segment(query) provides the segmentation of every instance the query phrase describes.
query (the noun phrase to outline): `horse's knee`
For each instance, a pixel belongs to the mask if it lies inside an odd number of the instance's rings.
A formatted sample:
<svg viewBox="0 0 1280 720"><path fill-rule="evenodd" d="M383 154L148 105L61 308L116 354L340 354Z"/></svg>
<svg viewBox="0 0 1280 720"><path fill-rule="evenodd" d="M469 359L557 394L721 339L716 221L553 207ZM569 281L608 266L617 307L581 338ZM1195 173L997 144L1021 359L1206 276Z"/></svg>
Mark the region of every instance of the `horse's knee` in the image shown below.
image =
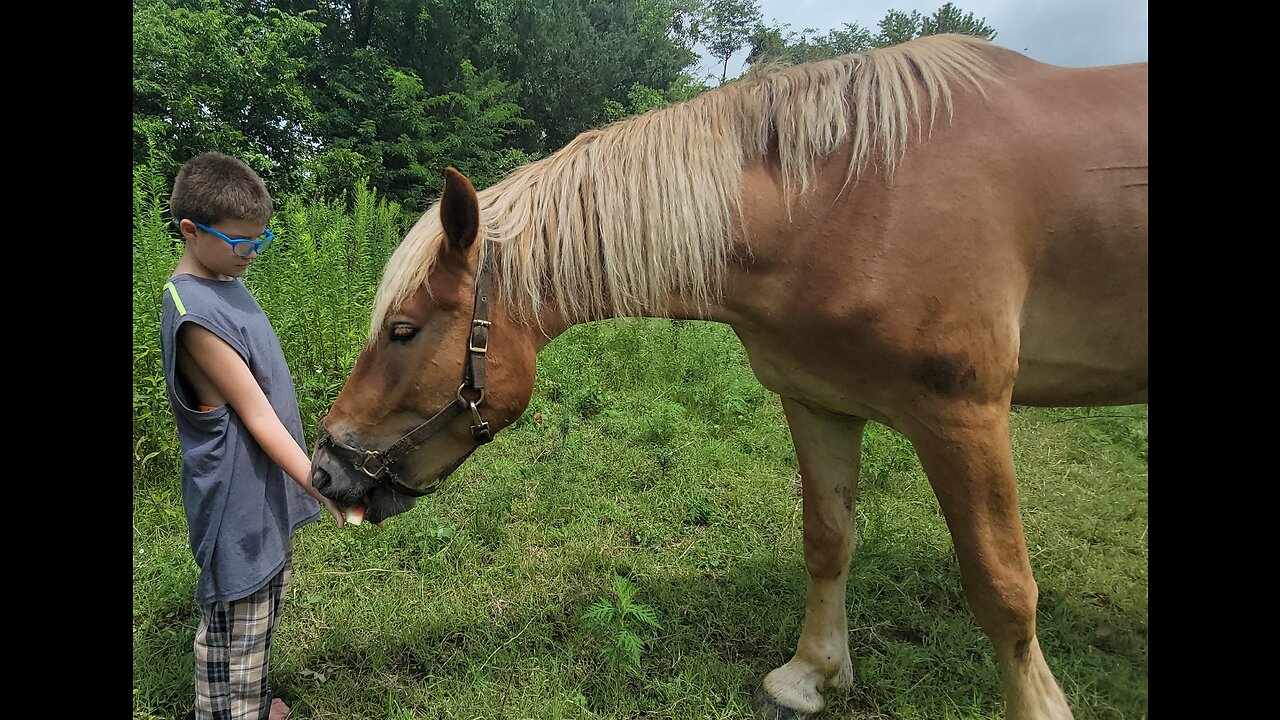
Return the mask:
<svg viewBox="0 0 1280 720"><path fill-rule="evenodd" d="M1025 645L1035 634L1038 593L1038 586L1032 578L994 584L980 592L967 592L971 608L982 629L998 644L1008 644L1016 650L1019 644Z"/></svg>
<svg viewBox="0 0 1280 720"><path fill-rule="evenodd" d="M847 571L854 543L852 529L847 530L831 527L820 530L811 530L806 528L804 535L804 560L809 576L816 579L830 580L838 578Z"/></svg>
<svg viewBox="0 0 1280 720"><path fill-rule="evenodd" d="M847 560L841 561L827 558L821 561L811 561L807 559L805 564L809 577L816 580L838 580L846 574L849 566Z"/></svg>

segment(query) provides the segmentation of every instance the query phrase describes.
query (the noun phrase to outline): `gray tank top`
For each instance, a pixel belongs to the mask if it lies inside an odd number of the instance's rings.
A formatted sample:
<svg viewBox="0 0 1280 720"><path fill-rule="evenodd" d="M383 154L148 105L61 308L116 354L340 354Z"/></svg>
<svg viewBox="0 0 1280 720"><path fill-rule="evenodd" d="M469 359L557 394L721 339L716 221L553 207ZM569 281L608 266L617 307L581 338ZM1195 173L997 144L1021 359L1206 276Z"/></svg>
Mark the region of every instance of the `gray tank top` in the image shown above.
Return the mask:
<svg viewBox="0 0 1280 720"><path fill-rule="evenodd" d="M243 598L261 588L282 569L291 550L292 533L320 516L320 505L271 459L228 405L203 412L175 368L178 330L186 322L196 322L227 342L244 359L280 419L301 447L306 448L295 388L280 343L266 315L240 279L219 281L183 274L171 278L164 291L161 330L162 357L169 401L175 418L182 450L181 487L191 549L200 571L196 587L196 602L204 605Z"/></svg>

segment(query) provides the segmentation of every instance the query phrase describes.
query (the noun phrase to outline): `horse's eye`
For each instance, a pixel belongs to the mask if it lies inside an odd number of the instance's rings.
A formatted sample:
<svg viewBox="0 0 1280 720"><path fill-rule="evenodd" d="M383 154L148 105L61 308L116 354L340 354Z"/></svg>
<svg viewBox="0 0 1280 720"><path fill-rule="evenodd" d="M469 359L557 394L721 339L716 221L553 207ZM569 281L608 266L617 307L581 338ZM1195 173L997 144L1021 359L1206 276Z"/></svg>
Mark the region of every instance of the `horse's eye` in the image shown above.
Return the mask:
<svg viewBox="0 0 1280 720"><path fill-rule="evenodd" d="M413 338L418 333L418 328L406 323L395 323L390 327L389 332L390 339L393 341L405 342Z"/></svg>

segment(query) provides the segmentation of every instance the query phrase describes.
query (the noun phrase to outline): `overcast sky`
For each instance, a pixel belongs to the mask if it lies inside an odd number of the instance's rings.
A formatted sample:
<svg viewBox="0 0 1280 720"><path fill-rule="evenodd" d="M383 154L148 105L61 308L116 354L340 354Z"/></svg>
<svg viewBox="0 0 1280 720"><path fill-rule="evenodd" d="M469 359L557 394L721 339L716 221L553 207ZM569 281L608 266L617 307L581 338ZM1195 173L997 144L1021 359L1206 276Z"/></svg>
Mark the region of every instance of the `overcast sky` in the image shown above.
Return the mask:
<svg viewBox="0 0 1280 720"><path fill-rule="evenodd" d="M1147 61L1148 39L1148 0L952 0L962 12L970 12L996 30L995 43L1047 63L1077 67ZM879 22L891 8L908 13L914 10L926 15L932 15L947 0L887 2L852 0L758 0L763 20L770 25L790 24L789 31L798 33L807 28L815 28L820 36L833 29L843 29L844 23L855 23L874 32L879 30ZM729 77L739 75L744 70L745 50L729 60ZM720 62L704 54L701 71L720 77Z"/></svg>

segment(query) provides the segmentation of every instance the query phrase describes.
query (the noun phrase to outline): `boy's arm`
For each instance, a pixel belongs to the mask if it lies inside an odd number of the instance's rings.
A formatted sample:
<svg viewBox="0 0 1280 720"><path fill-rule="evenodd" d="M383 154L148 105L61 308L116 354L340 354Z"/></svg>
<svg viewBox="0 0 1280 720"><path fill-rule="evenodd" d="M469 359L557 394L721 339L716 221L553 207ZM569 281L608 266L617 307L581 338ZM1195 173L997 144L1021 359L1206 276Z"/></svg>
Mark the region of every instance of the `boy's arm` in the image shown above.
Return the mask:
<svg viewBox="0 0 1280 720"><path fill-rule="evenodd" d="M206 328L195 323L185 323L179 335L179 340L197 366L241 419L251 434L271 459L275 462L310 495L322 503L342 528L344 524L343 514L336 504L314 488L311 481L311 460L282 423L243 359L230 345Z"/></svg>

